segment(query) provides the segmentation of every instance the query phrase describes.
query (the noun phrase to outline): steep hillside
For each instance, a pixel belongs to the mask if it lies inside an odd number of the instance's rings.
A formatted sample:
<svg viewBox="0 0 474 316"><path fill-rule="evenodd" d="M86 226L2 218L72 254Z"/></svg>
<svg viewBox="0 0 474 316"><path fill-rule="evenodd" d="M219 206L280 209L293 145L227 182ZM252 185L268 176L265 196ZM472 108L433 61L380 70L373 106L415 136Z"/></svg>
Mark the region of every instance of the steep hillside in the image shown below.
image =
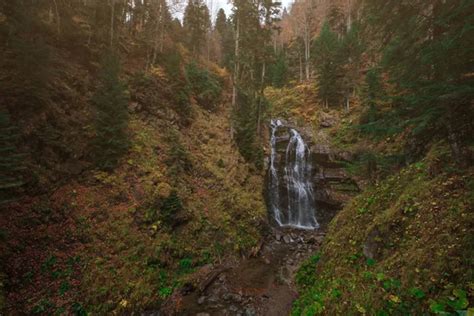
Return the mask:
<svg viewBox="0 0 474 316"><path fill-rule="evenodd" d="M101 313L128 309L135 310L157 307L194 267L221 259L229 254L244 254L259 241L261 225L265 220L265 211L260 190L254 189L262 187L261 177L250 170L240 157L229 135L229 109L225 104L213 113L193 105L193 124L181 130L167 118L143 113L133 113L130 121L131 151L113 173L86 171L83 176L60 186L50 195L29 198L12 206L9 215L3 218L2 229L4 236L2 244L5 269L11 279L7 283L7 310L11 312L24 310L42 312L68 311L78 309Z"/></svg>
<svg viewBox="0 0 474 316"><path fill-rule="evenodd" d="M302 265L295 278L301 295L294 303L292 315L343 315L347 314L388 315L421 314L425 312L450 314L465 313L471 305L474 294L472 284L474 277L471 268L474 262L473 240L474 232L472 167L467 168L456 163L449 145L443 141L433 141L423 145L430 150L419 159L421 149L410 151L414 147L402 137L409 135L410 131L389 137L367 137L359 127L365 112L362 107L355 105L350 112L334 109L326 109L315 100L314 94L315 88L302 85L291 88L277 89L267 89L266 95L273 103L272 111L276 117L283 117L303 126L310 126L315 142L330 147L333 153L344 152L346 171L363 191L343 208L330 224L321 250Z"/></svg>
<svg viewBox="0 0 474 316"><path fill-rule="evenodd" d="M426 159L404 168L366 190L339 213L331 224L317 262L307 263L299 272L297 279L302 294L294 306L293 315L334 314L405 315L430 311L434 313L454 313L467 309L472 301L473 291L472 284L473 276L471 268L474 260L473 243L473 169L460 171L452 164L448 150L444 144L437 144Z"/></svg>
<svg viewBox="0 0 474 316"><path fill-rule="evenodd" d="M27 71L20 72L14 56L19 48L13 45L2 52L2 67L7 70L0 80L8 83L9 91L1 96L18 131L18 146L28 171L21 174L25 185L7 193L17 198L14 202L2 205L0 227L0 309L8 314L117 313L158 309L162 301L186 280L188 274L204 264L221 261L230 256L245 256L259 242L266 218L262 194L262 174L240 156L232 138L230 124L231 111L228 99L227 72L211 62L191 58L187 50L179 45L173 53L181 59L171 61L160 55L160 63L144 71L145 63L131 43L126 42L130 51L121 53L123 70L120 76L129 96L127 136L130 148L112 171L101 171L95 164L96 110L93 100L98 87L101 58L95 47L61 46L47 33L38 28L36 36L46 39L48 58L38 67L49 70L45 86L36 82L22 84ZM32 102L29 108L18 95L26 92Z"/></svg>

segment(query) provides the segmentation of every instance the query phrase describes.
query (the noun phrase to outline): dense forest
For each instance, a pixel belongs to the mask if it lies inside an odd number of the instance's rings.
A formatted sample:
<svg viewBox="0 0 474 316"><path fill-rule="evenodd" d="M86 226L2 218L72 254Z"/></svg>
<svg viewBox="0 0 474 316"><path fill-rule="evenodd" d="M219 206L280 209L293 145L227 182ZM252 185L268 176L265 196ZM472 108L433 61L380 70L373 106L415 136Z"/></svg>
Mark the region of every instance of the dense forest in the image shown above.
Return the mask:
<svg viewBox="0 0 474 316"><path fill-rule="evenodd" d="M0 315L381 315L474 315L474 0L296 0L284 3L269 0L0 0Z"/></svg>

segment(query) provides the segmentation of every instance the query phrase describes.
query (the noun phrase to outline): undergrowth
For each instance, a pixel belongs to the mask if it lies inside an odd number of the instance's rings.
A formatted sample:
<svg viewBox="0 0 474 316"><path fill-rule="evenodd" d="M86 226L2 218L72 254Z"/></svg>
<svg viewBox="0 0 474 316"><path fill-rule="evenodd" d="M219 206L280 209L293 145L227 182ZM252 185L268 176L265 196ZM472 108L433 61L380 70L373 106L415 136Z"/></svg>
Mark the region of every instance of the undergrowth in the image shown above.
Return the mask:
<svg viewBox="0 0 474 316"><path fill-rule="evenodd" d="M302 266L297 275L297 282L301 296L294 304L293 315L311 315L320 314L333 315L352 314L385 315L416 315L428 313L444 315L468 315L473 312L474 288L472 267L474 262L473 246L474 226L472 190L472 168L462 173L457 173L444 143L434 145L424 160L412 164L368 188L337 215L331 224L321 251L316 260L311 260Z"/></svg>

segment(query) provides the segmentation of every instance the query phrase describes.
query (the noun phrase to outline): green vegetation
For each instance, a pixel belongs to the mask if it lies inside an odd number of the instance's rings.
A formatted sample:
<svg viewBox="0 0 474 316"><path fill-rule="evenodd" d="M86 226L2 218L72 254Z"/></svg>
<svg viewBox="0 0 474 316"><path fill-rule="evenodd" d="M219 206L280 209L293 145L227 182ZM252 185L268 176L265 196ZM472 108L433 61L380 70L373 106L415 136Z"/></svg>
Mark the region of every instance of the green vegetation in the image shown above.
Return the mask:
<svg viewBox="0 0 474 316"><path fill-rule="evenodd" d="M341 71L342 66L339 54L340 46L341 44L336 34L330 28L329 23L326 22L323 27L319 36L314 43L315 48L314 49L316 58L315 63L317 67L319 90L318 89L319 96L326 106L337 104L340 99L339 93L340 89L338 77Z"/></svg>
<svg viewBox="0 0 474 316"><path fill-rule="evenodd" d="M219 105L219 101L222 91L221 84L218 77L207 70L200 68L194 61L186 66L186 77L191 90L196 98L198 104L204 108L209 110L213 110Z"/></svg>
<svg viewBox="0 0 474 316"><path fill-rule="evenodd" d="M338 214L330 226L326 240L321 251L321 259L303 265L296 276L301 294L293 310L293 315L363 313L380 315L417 314L429 310L436 314L454 315L459 312L464 314L471 305L473 275L471 270L464 269L465 265L471 265L474 260L472 249L472 224L474 219L468 208L472 205L466 185L470 176L453 173L447 167L452 164L447 155L444 144L437 144L423 162L413 164L369 188ZM447 233L455 227L457 234Z"/></svg>
<svg viewBox="0 0 474 316"><path fill-rule="evenodd" d="M255 97L251 92L247 92L239 91L237 99L239 106L238 110L234 111L234 120L236 124L235 138L241 154L248 162L254 163L257 169L261 170L263 167L263 151L261 142L257 136L256 131L258 128L258 122L255 121L255 116L258 116L257 111L264 111L269 106L264 96L259 96Z"/></svg>
<svg viewBox="0 0 474 316"><path fill-rule="evenodd" d="M215 19L204 0L188 0L181 23L175 12L182 12L178 2L162 0L22 1L0 2L0 266L0 314L78 315L133 314L159 309L167 299L175 299L183 287L194 288L207 270L255 254L269 229L262 195L269 119L278 117L301 129L311 146L332 156L329 163L342 167L333 174L324 166L314 166L314 172L328 178L337 203L347 203L332 221L321 249L300 266L295 279L300 294L293 306L292 315L425 315L470 315L474 313L473 256L473 121L474 77L472 72L474 39L473 0L362 1L298 0L284 10L279 2L235 0L229 17L221 7ZM338 183L333 179L347 175L352 178Z"/></svg>
<svg viewBox="0 0 474 316"><path fill-rule="evenodd" d="M21 172L24 168L22 156L18 151L16 145L18 134L15 128L11 124L9 114L4 110L0 110L0 190L0 204L5 203L11 200L13 192L12 189L20 186L23 184Z"/></svg>
<svg viewBox="0 0 474 316"><path fill-rule="evenodd" d="M125 89L119 78L120 70L120 66L118 58L112 54L104 58L101 79L101 85L94 97L94 103L97 110L96 127L96 139L94 143L95 149L95 157L98 167L104 170L111 170L118 164L118 160L127 152L129 144L127 132L128 118L128 95Z"/></svg>

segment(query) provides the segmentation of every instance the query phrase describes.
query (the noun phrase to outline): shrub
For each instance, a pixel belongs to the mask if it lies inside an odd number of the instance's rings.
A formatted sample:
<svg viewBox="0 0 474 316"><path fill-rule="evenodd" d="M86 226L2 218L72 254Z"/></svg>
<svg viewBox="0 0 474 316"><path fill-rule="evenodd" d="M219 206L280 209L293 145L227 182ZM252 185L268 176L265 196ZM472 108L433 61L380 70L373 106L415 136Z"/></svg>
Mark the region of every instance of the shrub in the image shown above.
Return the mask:
<svg viewBox="0 0 474 316"><path fill-rule="evenodd" d="M172 225L174 221L175 217L176 214L183 209L183 207L181 199L178 195L176 191L172 191L170 195L170 196L163 200L162 204L160 208L160 217L163 222L167 225Z"/></svg>
<svg viewBox="0 0 474 316"><path fill-rule="evenodd" d="M119 61L116 56L110 55L104 58L100 86L93 99L97 111L96 124L95 155L97 166L104 170L111 170L116 166L121 156L128 150L129 144L127 132L128 118L128 94L125 87L119 79L120 67Z"/></svg>
<svg viewBox="0 0 474 316"><path fill-rule="evenodd" d="M207 70L199 67L195 62L191 62L190 64L186 65L185 70L186 78L190 89L196 98L197 101L200 106L206 109L211 110L215 109L218 105L218 104L222 90L222 85L218 77Z"/></svg>
<svg viewBox="0 0 474 316"><path fill-rule="evenodd" d="M18 151L15 144L18 136L15 128L11 125L8 113L4 110L0 110L0 204L4 203L10 200L11 190L22 185L23 183L20 172L24 167L22 161L22 156Z"/></svg>
<svg viewBox="0 0 474 316"><path fill-rule="evenodd" d="M183 173L191 170L192 166L189 156L188 152L181 142L178 134L175 130L171 130L166 140L169 145L168 158L166 162L169 168L169 175L172 177L176 177Z"/></svg>

